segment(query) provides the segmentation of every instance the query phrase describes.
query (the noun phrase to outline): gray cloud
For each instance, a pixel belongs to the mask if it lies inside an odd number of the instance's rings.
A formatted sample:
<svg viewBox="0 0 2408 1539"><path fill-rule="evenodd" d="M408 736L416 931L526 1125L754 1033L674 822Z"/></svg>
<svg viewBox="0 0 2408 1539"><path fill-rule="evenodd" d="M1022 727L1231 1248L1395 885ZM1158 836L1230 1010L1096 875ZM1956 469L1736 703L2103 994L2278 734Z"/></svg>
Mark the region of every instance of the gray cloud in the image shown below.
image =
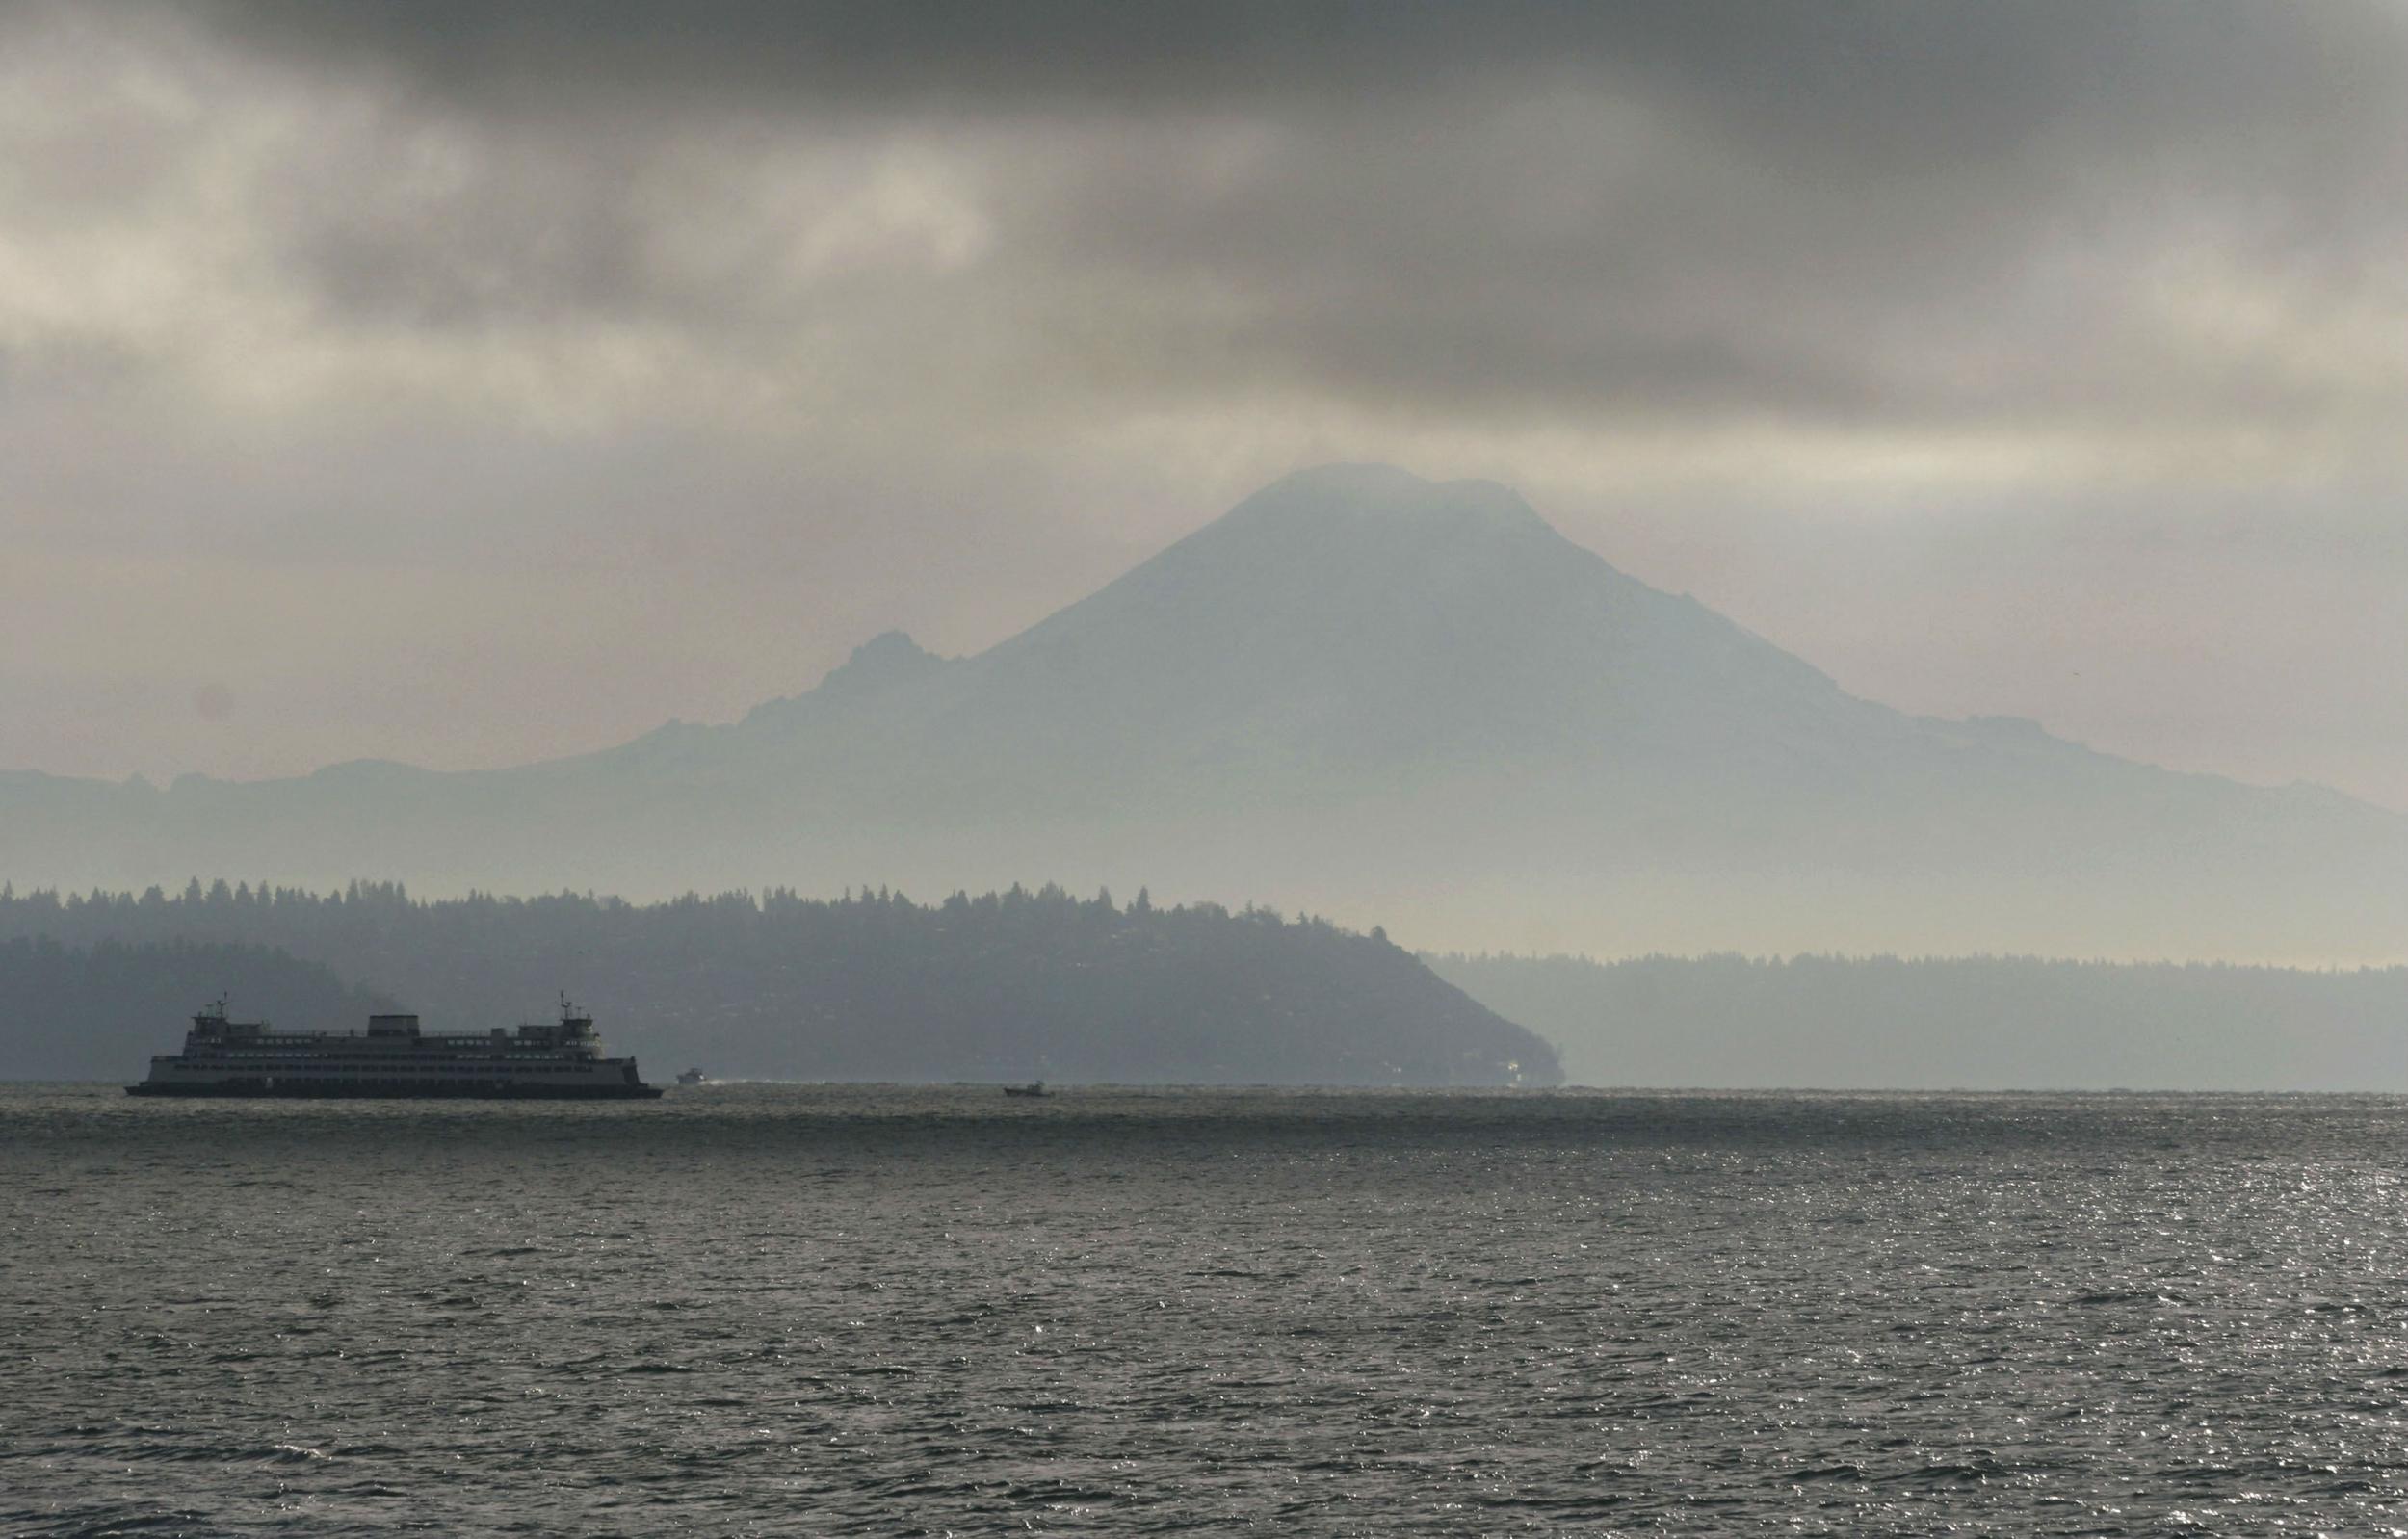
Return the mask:
<svg viewBox="0 0 2408 1539"><path fill-rule="evenodd" d="M921 115L946 107L1057 110L1088 102L1114 114L1329 101L1340 94L1421 98L1433 91L1548 73L1610 73L1798 150L1957 167L2081 112L2120 121L2226 121L2271 101L2332 106L2308 94L2347 81L2377 82L2392 72L2381 54L2401 39L2396 10L2370 1L2306 8L2267 8L2238 0L2148 0L2107 8L2078 0L1858 0L1828 6L1765 7L1738 0L1603 4L1503 0L1474 8L1437 0L1248 0L1202 9L1163 0L1042 0L1002 9L971 0L776 4L720 0L666 8L632 0L536 0L501 9L463 0L205 0L197 12L226 37L305 66L401 71L429 89L491 110L581 96L625 108L631 95L766 102L784 110L863 106Z"/></svg>
<svg viewBox="0 0 2408 1539"><path fill-rule="evenodd" d="M523 736L506 669L427 717L433 743L379 743L364 727L204 767L296 768L348 750L471 763L593 742L665 715L723 715L800 684L886 616L957 648L990 641L1300 459L1372 456L1517 482L1610 557L1727 607L1868 690L1926 709L2026 709L2114 747L2279 777L2286 767L2408 802L2397 718L2352 680L2393 632L2301 623L2266 646L2323 677L2324 726L2301 725L2298 689L2219 724L2208 672L2185 719L2139 730L2180 669L2153 665L2129 691L1996 694L2010 676L2069 678L2075 650L2114 644L2118 597L2092 578L2206 543L2182 568L2245 585L2253 560L2280 563L2288 603L2408 569L2393 488L2408 463L2408 17L2392 6L2206 4L688 6L222 1L197 7L19 6L0 19L0 534L66 575L185 552L275 602L274 563L339 568L365 605L421 603L427 572L551 592L574 570L686 636L691 665ZM186 750L129 708L69 763L53 704L0 731L0 762L105 770ZM2061 644L1948 633L1994 557L2013 586L2081 594ZM2218 599L2201 578L2184 605L2144 605L2164 645L2228 657L2287 611ZM320 719L406 690L364 651L309 688ZM275 695L200 659L169 696L226 689L255 725ZM166 630L118 667L181 666ZM1808 568L1830 601L1799 602L1781 584ZM56 623L104 624L100 600Z"/></svg>
<svg viewBox="0 0 2408 1539"><path fill-rule="evenodd" d="M388 176L340 158L296 184L287 260L334 313L436 326L581 310L700 328L712 346L878 298L874 256L910 270L926 250L865 248L852 290L797 283L790 227L764 198L783 161L913 142L982 225L979 311L1017 317L1060 371L1108 381L1160 358L1166 389L1286 383L1444 411L1737 410L1808 414L2316 415L2363 368L2292 347L2301 328L2354 329L2354 302L2394 268L2408 121L2408 27L2395 10L2228 5L1507 6L338 6L258 3L208 11L222 34L316 80L348 78L391 94ZM845 196L842 169L793 194L805 206ZM2250 306L2286 310L2271 340L2247 330ZM2203 337L2196 309L2223 314L2237 334Z"/></svg>

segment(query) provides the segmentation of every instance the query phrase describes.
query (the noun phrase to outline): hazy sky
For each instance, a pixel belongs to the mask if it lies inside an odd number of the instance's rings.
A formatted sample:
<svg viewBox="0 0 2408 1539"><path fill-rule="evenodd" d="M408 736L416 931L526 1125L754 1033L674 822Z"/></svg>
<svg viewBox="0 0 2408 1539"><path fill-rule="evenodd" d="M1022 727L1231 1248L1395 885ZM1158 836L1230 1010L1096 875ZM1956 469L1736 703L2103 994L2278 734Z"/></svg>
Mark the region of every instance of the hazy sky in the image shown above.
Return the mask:
<svg viewBox="0 0 2408 1539"><path fill-rule="evenodd" d="M673 717L713 721L808 686L868 635L899 624L940 652L977 650L1070 601L1296 465L1340 457L1505 480L1626 571L1707 601L1882 701L1942 715L2018 714L2113 751L2269 782L2304 776L2408 806L2408 6L2203 3L1657 5L961 5L12 4L0 0L0 766L89 774L283 773L360 755L466 768L608 744Z"/></svg>

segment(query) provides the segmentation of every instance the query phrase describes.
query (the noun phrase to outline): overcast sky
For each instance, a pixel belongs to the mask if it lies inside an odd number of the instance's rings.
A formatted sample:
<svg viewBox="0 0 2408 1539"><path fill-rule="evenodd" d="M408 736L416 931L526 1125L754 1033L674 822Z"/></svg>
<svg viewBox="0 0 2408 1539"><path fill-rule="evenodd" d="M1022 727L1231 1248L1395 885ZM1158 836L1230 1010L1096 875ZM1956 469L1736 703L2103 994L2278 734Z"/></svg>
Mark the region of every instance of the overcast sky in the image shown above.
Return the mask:
<svg viewBox="0 0 2408 1539"><path fill-rule="evenodd" d="M2408 11L2395 4L1425 5L950 5L0 4L0 770L258 776L371 755L449 768L506 764L615 743L670 717L718 721L812 684L860 640L897 625L941 652L976 651L1100 585L1279 473L1333 457L1507 481L1573 537L1658 587L1689 591L1876 699L1934 715L2021 714L2101 748L2264 782L2312 778L2408 808Z"/></svg>

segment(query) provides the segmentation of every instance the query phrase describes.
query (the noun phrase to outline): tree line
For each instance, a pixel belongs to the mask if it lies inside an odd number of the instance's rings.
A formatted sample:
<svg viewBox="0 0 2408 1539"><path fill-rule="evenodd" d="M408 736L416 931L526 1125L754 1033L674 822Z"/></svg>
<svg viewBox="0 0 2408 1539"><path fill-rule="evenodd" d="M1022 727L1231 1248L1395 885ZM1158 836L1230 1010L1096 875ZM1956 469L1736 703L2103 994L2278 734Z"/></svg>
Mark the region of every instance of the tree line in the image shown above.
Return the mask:
<svg viewBox="0 0 2408 1539"><path fill-rule="evenodd" d="M1321 919L1200 903L1158 908L1143 891L1124 906L1106 892L1080 899L1052 884L921 903L880 887L822 900L781 887L637 903L596 895L412 897L402 884L358 880L333 892L196 879L180 892L0 892L0 940L40 938L66 948L222 945L279 951L421 1015L430 1030L480 1030L545 1014L562 990L591 1010L614 1052L637 1051L654 1079L693 1062L720 1075L777 1078L1456 1084L1554 1082L1556 1056L1543 1041L1471 1001L1380 935L1354 935ZM103 1050L112 1064L171 1048L197 998L150 1025L138 1043L114 1035ZM365 1010L320 998L278 1024L354 1030ZM61 1014L11 1027L12 1033L83 1030Z"/></svg>

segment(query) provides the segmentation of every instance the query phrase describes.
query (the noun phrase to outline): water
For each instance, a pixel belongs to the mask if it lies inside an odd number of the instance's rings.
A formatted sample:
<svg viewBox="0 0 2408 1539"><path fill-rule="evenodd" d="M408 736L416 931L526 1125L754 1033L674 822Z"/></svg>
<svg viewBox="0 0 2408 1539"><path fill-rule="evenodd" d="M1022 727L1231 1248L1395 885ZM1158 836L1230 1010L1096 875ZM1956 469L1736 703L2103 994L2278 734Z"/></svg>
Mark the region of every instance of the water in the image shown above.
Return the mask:
<svg viewBox="0 0 2408 1539"><path fill-rule="evenodd" d="M1821 1097L1079 1091L1011 1102L991 1090L715 1086L632 1107L155 1104L97 1089L0 1089L0 1530L15 1533L2382 1533L2408 1526L2408 1194L2401 1182L2408 1102L2374 1098Z"/></svg>

